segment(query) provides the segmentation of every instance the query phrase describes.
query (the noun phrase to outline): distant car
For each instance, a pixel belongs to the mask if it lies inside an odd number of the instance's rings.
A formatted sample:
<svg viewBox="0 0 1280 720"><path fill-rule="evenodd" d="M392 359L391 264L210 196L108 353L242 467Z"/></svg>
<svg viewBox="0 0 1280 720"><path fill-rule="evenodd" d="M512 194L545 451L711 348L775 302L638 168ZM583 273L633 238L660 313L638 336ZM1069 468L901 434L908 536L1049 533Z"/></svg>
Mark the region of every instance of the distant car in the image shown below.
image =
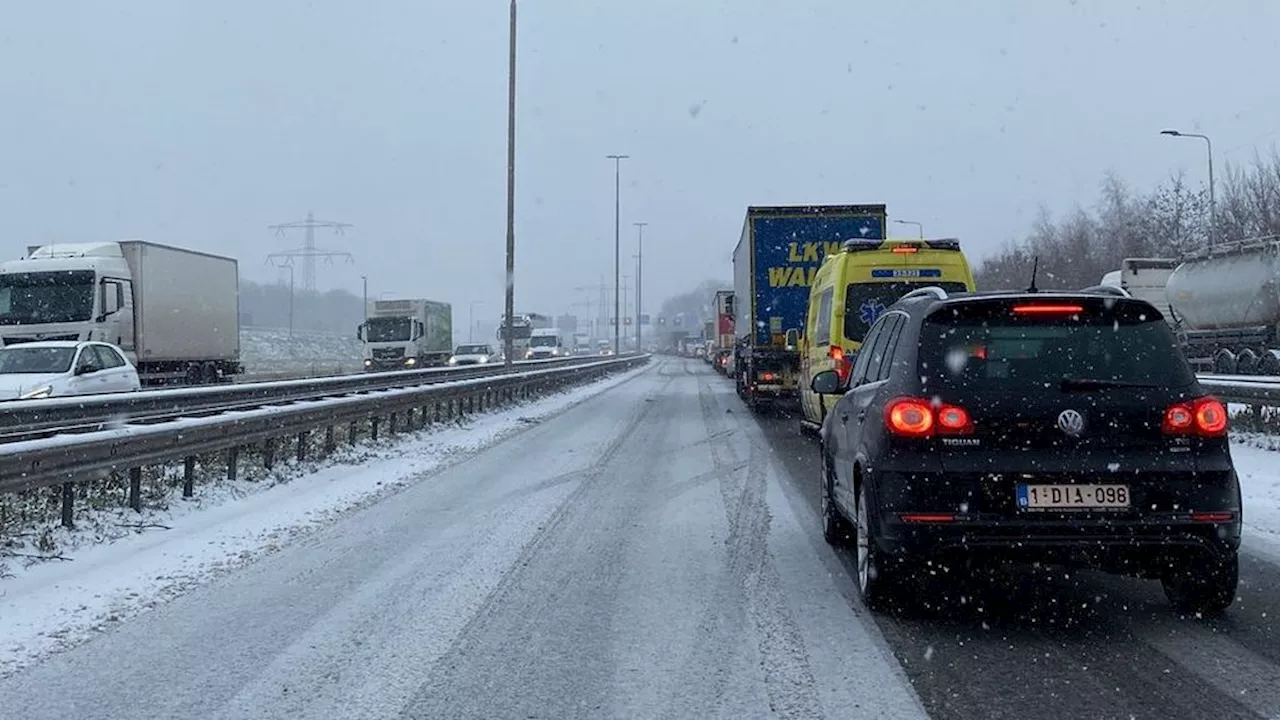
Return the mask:
<svg viewBox="0 0 1280 720"><path fill-rule="evenodd" d="M484 364L497 361L501 359L491 346L483 344L458 345L448 362L449 366Z"/></svg>
<svg viewBox="0 0 1280 720"><path fill-rule="evenodd" d="M867 607L881 607L923 575L944 573L950 562L1001 561L1082 566L1162 581L1167 598L1181 612L1216 612L1227 608L1236 597L1241 529L1241 493L1228 445L1226 407L1202 388L1178 349L1172 331L1157 308L1120 290L1096 288L1070 293L949 293L936 287L907 293L872 324L853 366L818 372L811 381L814 393L840 396L821 427L821 511L826 541L857 546L857 587Z"/></svg>
<svg viewBox="0 0 1280 720"><path fill-rule="evenodd" d="M79 341L42 341L10 345L0 349L0 400L30 399L137 391L142 387L138 374L118 347L106 343Z"/></svg>

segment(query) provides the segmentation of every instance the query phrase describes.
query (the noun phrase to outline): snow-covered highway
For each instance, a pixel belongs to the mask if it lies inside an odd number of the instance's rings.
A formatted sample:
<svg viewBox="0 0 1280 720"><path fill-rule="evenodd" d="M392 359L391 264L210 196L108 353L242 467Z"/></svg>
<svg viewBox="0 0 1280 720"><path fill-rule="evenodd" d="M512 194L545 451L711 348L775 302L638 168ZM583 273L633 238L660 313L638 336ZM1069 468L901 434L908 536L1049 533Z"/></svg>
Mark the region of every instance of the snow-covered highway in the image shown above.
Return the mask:
<svg viewBox="0 0 1280 720"><path fill-rule="evenodd" d="M813 535L783 492L754 420L741 411L731 389L699 362L657 361L648 371L291 545L0 682L5 718L227 717L754 717L773 709L783 717L840 716L873 703L882 718L923 715L904 676L871 623L848 603L849 581L813 543Z"/></svg>
<svg viewBox="0 0 1280 720"><path fill-rule="evenodd" d="M424 466L417 475L362 505L168 601L114 624L83 642L0 679L0 718L854 718L1275 717L1280 711L1280 569L1256 530L1245 541L1239 600L1221 620L1182 619L1169 609L1156 583L1061 571L1023 578L1018 587L990 592L958 587L905 614L870 615L854 598L850 557L823 544L817 519L816 457L812 441L796 434L794 417L750 415L724 380L699 361L663 357L625 379L614 379L463 460ZM1263 518L1278 518L1273 451L1253 448L1238 454L1247 507L1271 503ZM425 452L413 440L403 452Z"/></svg>

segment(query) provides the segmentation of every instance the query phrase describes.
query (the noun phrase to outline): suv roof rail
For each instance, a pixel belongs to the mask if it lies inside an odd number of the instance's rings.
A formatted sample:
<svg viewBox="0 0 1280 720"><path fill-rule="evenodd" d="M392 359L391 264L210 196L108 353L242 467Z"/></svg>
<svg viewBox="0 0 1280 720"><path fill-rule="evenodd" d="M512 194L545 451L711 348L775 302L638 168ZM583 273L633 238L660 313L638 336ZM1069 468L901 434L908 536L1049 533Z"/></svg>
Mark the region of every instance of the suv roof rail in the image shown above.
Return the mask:
<svg viewBox="0 0 1280 720"><path fill-rule="evenodd" d="M1106 285L1097 285L1085 288L1081 292L1097 294L1105 294L1128 298L1133 297L1128 291L1121 287Z"/></svg>
<svg viewBox="0 0 1280 720"><path fill-rule="evenodd" d="M935 286L927 286L909 292L901 297L900 300L929 297L930 296L940 300L944 300L948 299L948 294L942 288Z"/></svg>

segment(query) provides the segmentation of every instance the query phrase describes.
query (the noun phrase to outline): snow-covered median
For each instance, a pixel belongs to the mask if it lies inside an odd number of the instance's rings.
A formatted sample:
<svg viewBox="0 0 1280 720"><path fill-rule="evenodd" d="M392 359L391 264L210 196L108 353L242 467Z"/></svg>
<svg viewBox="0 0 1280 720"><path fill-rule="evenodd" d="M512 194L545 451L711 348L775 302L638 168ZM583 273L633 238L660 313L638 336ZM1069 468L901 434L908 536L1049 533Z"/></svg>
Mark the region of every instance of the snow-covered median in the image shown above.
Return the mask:
<svg viewBox="0 0 1280 720"><path fill-rule="evenodd" d="M196 499L138 513L114 508L95 512L91 523L78 521L77 530L57 530L53 539L63 559L27 564L10 560L9 575L0 580L0 676L8 675L50 653L77 644L117 622L174 597L193 586L246 563L347 512L376 501L448 463L490 445L527 426L619 384L644 371L642 367L522 405L475 417L459 425L446 425L349 450L321 463L282 463L268 480L221 482L201 488Z"/></svg>

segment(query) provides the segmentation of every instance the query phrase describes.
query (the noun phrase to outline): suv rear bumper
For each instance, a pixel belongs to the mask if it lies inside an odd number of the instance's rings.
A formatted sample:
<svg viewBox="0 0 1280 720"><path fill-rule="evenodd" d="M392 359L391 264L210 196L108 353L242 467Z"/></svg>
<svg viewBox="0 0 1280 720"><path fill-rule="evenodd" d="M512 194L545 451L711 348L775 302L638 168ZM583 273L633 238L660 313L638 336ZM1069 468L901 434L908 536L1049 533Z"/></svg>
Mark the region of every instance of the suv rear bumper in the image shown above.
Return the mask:
<svg viewBox="0 0 1280 720"><path fill-rule="evenodd" d="M962 516L950 522L906 522L899 516L881 519L878 541L881 551L897 556L930 556L964 554L988 559L1088 566L1144 573L1156 567L1194 555L1208 555L1220 560L1239 548L1241 528L1238 511L1233 522L1193 522L1187 513L1131 519L1098 519L1097 515L1075 522L1013 518L988 519Z"/></svg>
<svg viewBox="0 0 1280 720"><path fill-rule="evenodd" d="M1233 470L1194 472L1153 472L1117 478L1131 488L1132 508L1121 510L1031 511L1019 509L1014 501L1015 480L991 480L968 474L884 472L878 476L873 500L880 548L887 553L901 555L968 554L985 557L1107 567L1124 571L1126 565L1150 566L1153 561L1182 558L1202 552L1221 559L1240 547L1242 521L1239 485ZM1086 482L1097 474L1079 473ZM1060 476L1054 484L1071 482ZM1213 514L1231 513L1226 520Z"/></svg>

